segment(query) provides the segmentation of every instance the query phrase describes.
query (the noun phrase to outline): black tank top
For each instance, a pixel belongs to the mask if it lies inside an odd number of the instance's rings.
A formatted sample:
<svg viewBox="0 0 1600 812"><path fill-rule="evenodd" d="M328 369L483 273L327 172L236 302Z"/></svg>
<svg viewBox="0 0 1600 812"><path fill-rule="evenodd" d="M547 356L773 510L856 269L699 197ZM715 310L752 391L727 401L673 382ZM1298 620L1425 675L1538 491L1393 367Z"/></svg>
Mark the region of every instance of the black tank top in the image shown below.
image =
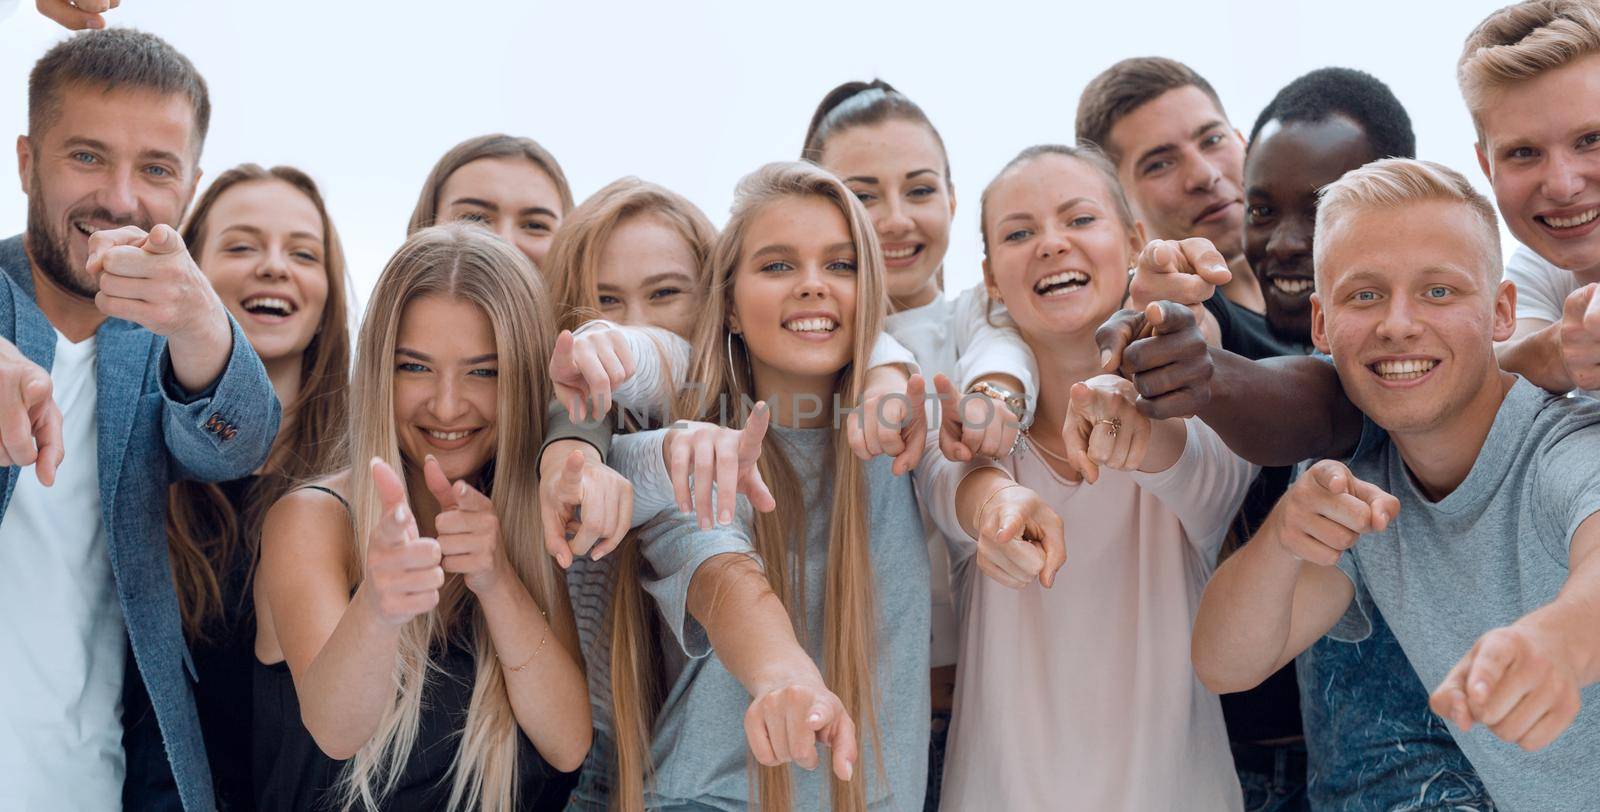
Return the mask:
<svg viewBox="0 0 1600 812"><path fill-rule="evenodd" d="M322 753L305 727L287 662L268 665L256 661L253 684L254 720L252 754L256 801L260 810L337 810L336 786L344 765ZM453 638L448 646L433 652L438 669L425 686L416 742L393 792L380 801L380 809L398 812L445 810L453 782L452 766L469 709L476 669L473 653ZM518 809L562 810L578 774L561 773L549 766L519 728L517 761ZM342 497L326 488L308 486L328 493L349 507Z"/></svg>

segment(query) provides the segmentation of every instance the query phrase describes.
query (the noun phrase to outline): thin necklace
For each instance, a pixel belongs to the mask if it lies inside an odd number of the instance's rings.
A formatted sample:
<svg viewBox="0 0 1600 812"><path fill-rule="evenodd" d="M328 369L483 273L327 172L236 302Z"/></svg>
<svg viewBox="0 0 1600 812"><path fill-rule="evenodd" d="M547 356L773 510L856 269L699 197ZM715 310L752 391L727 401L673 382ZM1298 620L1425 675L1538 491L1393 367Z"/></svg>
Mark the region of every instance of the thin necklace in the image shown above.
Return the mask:
<svg viewBox="0 0 1600 812"><path fill-rule="evenodd" d="M1044 456L1066 464L1072 469L1072 464L1069 460L1054 453L1032 439L1030 430L1023 430L1022 436L1026 441L1026 448L1036 451ZM1064 480L1047 461L1041 459L1041 464L1049 476L1062 486L1073 486L1081 483Z"/></svg>

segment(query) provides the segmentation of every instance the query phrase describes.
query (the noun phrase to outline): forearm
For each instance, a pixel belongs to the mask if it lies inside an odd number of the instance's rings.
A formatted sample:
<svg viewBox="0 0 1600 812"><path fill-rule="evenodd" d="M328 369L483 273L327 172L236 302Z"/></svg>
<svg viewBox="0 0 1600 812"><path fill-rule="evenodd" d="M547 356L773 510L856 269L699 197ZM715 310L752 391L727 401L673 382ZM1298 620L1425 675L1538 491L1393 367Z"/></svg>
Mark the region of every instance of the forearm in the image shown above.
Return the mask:
<svg viewBox="0 0 1600 812"><path fill-rule="evenodd" d="M712 647L721 662L752 696L758 696L772 689L796 682L823 682L820 672L797 639L787 610L774 592L759 564L748 556L740 554L724 554L709 559L696 571L688 593L688 610L705 628Z"/></svg>
<svg viewBox="0 0 1600 812"><path fill-rule="evenodd" d="M564 607L551 607L548 618L519 579L505 576L478 597L499 661L512 709L520 727L548 763L565 773L578 769L590 747L592 727L586 681L576 651L576 633L558 634L556 626L568 617Z"/></svg>
<svg viewBox="0 0 1600 812"><path fill-rule="evenodd" d="M203 324L192 331L172 334L167 342L174 378L185 391L191 393L203 391L219 378L225 369L232 353L233 331L229 320L219 301L216 306L219 312L203 320Z"/></svg>
<svg viewBox="0 0 1600 812"><path fill-rule="evenodd" d="M1496 352L1501 369L1520 374L1540 388L1557 393L1569 392L1576 387L1562 359L1559 340L1559 324L1548 324L1542 328L1524 333L1520 330L1518 335L1496 345Z"/></svg>
<svg viewBox="0 0 1600 812"><path fill-rule="evenodd" d="M1193 628L1192 657L1197 675L1209 689L1219 694L1247 690L1261 683L1298 652L1285 653L1292 625L1296 586L1302 566L1309 566L1289 556L1273 538L1274 519L1269 518L1256 536L1217 570L1205 589Z"/></svg>
<svg viewBox="0 0 1600 812"><path fill-rule="evenodd" d="M376 732L384 712L395 694L394 677L401 627L382 622L372 602L374 598L364 583L356 592L332 634L303 673L295 676L296 691L304 724L322 751L337 761L352 757Z"/></svg>
<svg viewBox="0 0 1600 812"><path fill-rule="evenodd" d="M1348 454L1361 438L1361 414L1344 394L1334 365L1313 357L1281 357L1254 361L1214 347L1210 352L1214 363L1210 401L1198 414L1233 451L1248 461L1263 466L1288 466L1313 458L1338 458Z"/></svg>
<svg viewBox="0 0 1600 812"><path fill-rule="evenodd" d="M1016 484L1005 472L997 468L986 467L971 470L961 480L957 487L954 502L956 518L964 532L970 537L976 539L979 533L976 521L979 509L998 491Z"/></svg>

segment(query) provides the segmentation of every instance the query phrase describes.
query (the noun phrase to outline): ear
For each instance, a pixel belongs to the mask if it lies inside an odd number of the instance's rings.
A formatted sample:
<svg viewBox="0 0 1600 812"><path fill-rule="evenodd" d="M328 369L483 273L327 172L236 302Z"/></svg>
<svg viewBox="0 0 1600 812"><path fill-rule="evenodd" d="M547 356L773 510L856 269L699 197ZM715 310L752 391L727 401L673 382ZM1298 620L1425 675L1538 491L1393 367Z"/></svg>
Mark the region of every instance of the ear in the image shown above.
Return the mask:
<svg viewBox="0 0 1600 812"><path fill-rule="evenodd" d="M1233 132L1240 143L1242 147L1248 148L1248 141L1241 131L1235 127L1233 128Z"/></svg>
<svg viewBox="0 0 1600 812"><path fill-rule="evenodd" d="M1332 356L1331 346L1328 340L1326 325L1326 312L1321 300L1320 292L1313 292L1310 297L1311 311L1311 335L1313 344L1318 351Z"/></svg>
<svg viewBox="0 0 1600 812"><path fill-rule="evenodd" d="M947 186L949 190L950 210L950 215L952 220L954 219L957 209L957 198L954 186L949 184L947 179Z"/></svg>
<svg viewBox="0 0 1600 812"><path fill-rule="evenodd" d="M1474 144L1474 150L1481 170L1488 181L1493 185L1493 172L1483 142L1480 140Z"/></svg>
<svg viewBox="0 0 1600 812"><path fill-rule="evenodd" d="M31 163L32 159L30 143L26 135L19 135L16 143L19 177L22 193L26 196L30 191Z"/></svg>
<svg viewBox="0 0 1600 812"><path fill-rule="evenodd" d="M733 334L738 335L742 333L742 329L740 325L739 319L736 313L730 312L725 320L728 330Z"/></svg>
<svg viewBox="0 0 1600 812"><path fill-rule="evenodd" d="M1493 340L1498 343L1510 339L1515 332L1516 324L1516 288L1513 282L1506 280L1499 283L1494 304L1493 327Z"/></svg>
<svg viewBox="0 0 1600 812"><path fill-rule="evenodd" d="M1135 220L1133 227L1129 233L1130 244L1129 249L1130 260L1129 267L1131 268L1144 247L1148 242L1145 226L1142 220Z"/></svg>
<svg viewBox="0 0 1600 812"><path fill-rule="evenodd" d="M981 264L984 284L988 294L991 299L1003 304L1003 298L995 282L989 258L985 257Z"/></svg>

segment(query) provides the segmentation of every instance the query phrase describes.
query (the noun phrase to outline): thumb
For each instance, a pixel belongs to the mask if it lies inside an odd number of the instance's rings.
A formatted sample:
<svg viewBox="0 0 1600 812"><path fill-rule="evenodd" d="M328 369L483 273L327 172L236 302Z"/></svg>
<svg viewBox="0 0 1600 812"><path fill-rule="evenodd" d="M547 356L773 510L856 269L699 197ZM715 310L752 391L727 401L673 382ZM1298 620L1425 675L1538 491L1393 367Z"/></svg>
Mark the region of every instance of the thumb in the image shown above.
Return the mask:
<svg viewBox="0 0 1600 812"><path fill-rule="evenodd" d="M1584 311L1582 319L1582 323L1585 329L1592 334L1600 334L1600 296L1595 295L1596 291L1600 289L1600 283L1591 283L1584 288Z"/></svg>
<svg viewBox="0 0 1600 812"><path fill-rule="evenodd" d="M143 243L142 248L148 253L164 255L177 253L185 249L183 238L171 227L164 224L157 224L151 230Z"/></svg>
<svg viewBox="0 0 1600 812"><path fill-rule="evenodd" d="M1018 537L1021 533L1025 524L1023 518L1015 509L1008 507L1003 507L998 527L994 539L995 543L1004 544Z"/></svg>
<svg viewBox="0 0 1600 812"><path fill-rule="evenodd" d="M390 511L406 503L405 487L403 481L390 465L377 456L370 461L371 476L381 507Z"/></svg>
<svg viewBox="0 0 1600 812"><path fill-rule="evenodd" d="M552 377L559 379L564 379L570 376L575 366L572 360L575 343L571 330L562 330L557 337L554 344L549 364L549 370Z"/></svg>
<svg viewBox="0 0 1600 812"><path fill-rule="evenodd" d="M738 463L743 467L754 465L761 455L762 445L770 423L770 410L762 400L756 404L749 416L744 427L740 432L738 447Z"/></svg>
<svg viewBox="0 0 1600 812"><path fill-rule="evenodd" d="M585 464L585 460L582 452L574 449L566 458L560 471L557 491L560 499L569 504L577 504L581 499L581 492L582 476Z"/></svg>
<svg viewBox="0 0 1600 812"><path fill-rule="evenodd" d="M457 506L457 497L451 486L448 478L443 471L442 467L434 456L430 454L425 457L423 469L425 483L443 511L453 509Z"/></svg>

